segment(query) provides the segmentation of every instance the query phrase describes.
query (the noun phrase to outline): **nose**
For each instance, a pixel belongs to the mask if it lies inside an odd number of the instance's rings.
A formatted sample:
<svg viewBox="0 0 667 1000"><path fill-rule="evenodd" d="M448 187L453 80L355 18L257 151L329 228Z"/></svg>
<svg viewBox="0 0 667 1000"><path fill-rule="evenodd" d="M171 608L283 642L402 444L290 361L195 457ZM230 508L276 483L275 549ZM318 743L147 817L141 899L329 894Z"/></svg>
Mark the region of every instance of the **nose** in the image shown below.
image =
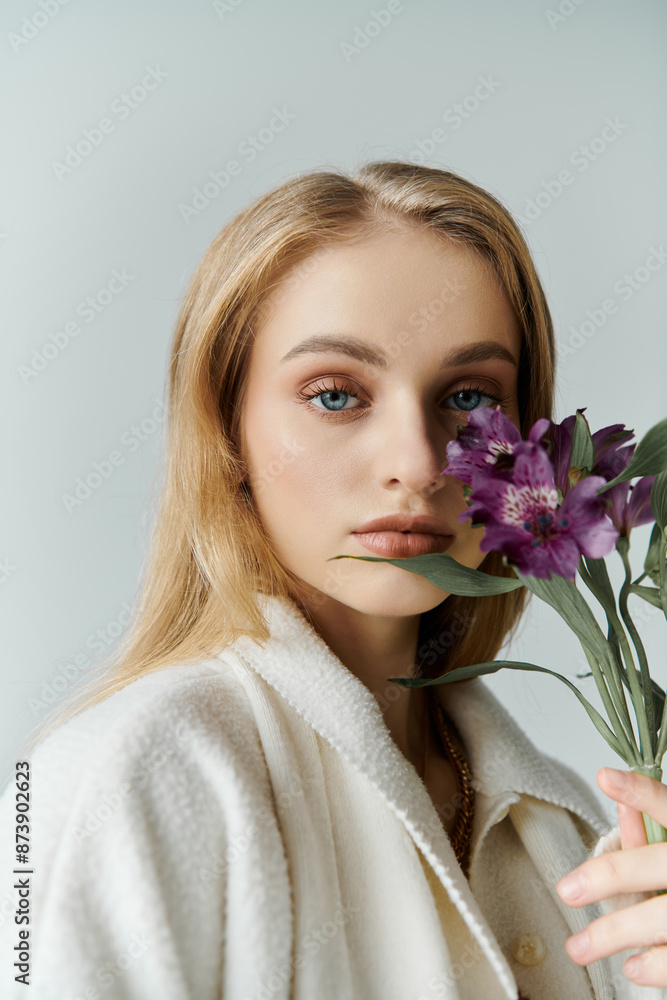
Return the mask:
<svg viewBox="0 0 667 1000"><path fill-rule="evenodd" d="M448 477L441 475L447 464L446 445L452 438L452 433L443 427L442 419L425 412L424 408L415 402L401 408L400 418L388 417L378 432L379 437L375 453L375 468L377 481L385 488L393 488L400 482L409 492L430 495L443 488Z"/></svg>

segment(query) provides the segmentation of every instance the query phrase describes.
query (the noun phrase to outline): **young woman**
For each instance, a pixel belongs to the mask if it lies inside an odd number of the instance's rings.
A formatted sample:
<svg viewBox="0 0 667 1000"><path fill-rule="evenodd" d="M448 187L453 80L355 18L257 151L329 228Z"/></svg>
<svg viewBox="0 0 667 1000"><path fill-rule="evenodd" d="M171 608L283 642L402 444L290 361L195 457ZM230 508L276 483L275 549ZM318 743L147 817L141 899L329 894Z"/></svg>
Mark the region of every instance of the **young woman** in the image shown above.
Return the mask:
<svg viewBox="0 0 667 1000"><path fill-rule="evenodd" d="M599 787L618 804L619 826L612 829L594 793L574 771L536 749L481 680L408 689L391 682L395 677L436 677L458 665L493 659L521 617L526 591L474 599L445 594L423 578L388 563L331 557L445 551L464 565L506 575L499 557L479 551L482 533L458 517L467 508L460 480L444 475L447 444L477 406L499 406L524 433L553 407L555 352L550 313L526 244L507 210L487 192L452 173L399 162L377 162L350 176L323 169L291 179L241 212L216 236L193 277L180 313L171 356L167 467L140 606L105 682L51 725L17 774L30 780L29 863L18 863L14 783L0 801L2 996L58 997L226 1000L462 1000L662 997L667 984L666 905L656 890L667 885L667 845L646 845L640 810L667 822L667 789L629 772L625 791L612 787L610 770L600 770ZM584 879L579 895L565 897L563 878L574 869ZM632 983L621 963L639 948L642 973Z"/></svg>

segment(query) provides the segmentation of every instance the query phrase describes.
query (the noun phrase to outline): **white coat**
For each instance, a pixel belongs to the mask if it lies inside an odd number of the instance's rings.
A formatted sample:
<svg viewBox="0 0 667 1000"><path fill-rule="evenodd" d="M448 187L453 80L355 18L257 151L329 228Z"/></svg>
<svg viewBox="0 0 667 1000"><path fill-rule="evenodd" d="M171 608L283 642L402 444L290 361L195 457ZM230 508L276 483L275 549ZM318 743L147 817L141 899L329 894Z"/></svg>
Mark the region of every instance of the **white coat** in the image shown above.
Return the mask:
<svg viewBox="0 0 667 1000"><path fill-rule="evenodd" d="M470 881L465 880L425 785L390 736L378 701L321 640L291 601L259 595L272 635L263 649L244 636L219 656L152 672L67 722L41 743L31 758L30 866L15 862L15 787L10 784L0 799L0 996L5 1000L292 1000L515 1000L519 990L530 1000L664 1000L667 991L631 985L619 968L631 952L580 967L568 958L563 941L603 912L631 901L619 895L601 907L570 908L561 903L553 883L594 852L621 846L594 793L573 770L538 751L483 682L434 686L465 742L477 793ZM15 980L20 952L17 881L29 879L29 989Z"/></svg>

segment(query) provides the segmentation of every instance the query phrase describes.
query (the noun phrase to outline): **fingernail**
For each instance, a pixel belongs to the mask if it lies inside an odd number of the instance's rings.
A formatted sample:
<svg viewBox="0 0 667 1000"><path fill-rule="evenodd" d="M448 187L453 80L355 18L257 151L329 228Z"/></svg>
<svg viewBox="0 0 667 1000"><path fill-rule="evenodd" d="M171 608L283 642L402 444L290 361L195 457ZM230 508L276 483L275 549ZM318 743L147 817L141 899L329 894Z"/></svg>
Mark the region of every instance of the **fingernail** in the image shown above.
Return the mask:
<svg viewBox="0 0 667 1000"><path fill-rule="evenodd" d="M567 876L559 881L556 886L559 896L564 900L573 900L579 897L582 893L584 887L582 878L578 875L574 874Z"/></svg>
<svg viewBox="0 0 667 1000"><path fill-rule="evenodd" d="M627 960L623 967L624 974L629 978L633 979L638 978L641 974L641 960L636 956Z"/></svg>
<svg viewBox="0 0 667 1000"><path fill-rule="evenodd" d="M582 932L569 939L566 943L567 950L571 957L578 958L585 954L589 947L589 936L587 932Z"/></svg>
<svg viewBox="0 0 667 1000"><path fill-rule="evenodd" d="M628 786L628 773L620 770L606 767L605 769L608 782L612 787L618 790L622 790Z"/></svg>

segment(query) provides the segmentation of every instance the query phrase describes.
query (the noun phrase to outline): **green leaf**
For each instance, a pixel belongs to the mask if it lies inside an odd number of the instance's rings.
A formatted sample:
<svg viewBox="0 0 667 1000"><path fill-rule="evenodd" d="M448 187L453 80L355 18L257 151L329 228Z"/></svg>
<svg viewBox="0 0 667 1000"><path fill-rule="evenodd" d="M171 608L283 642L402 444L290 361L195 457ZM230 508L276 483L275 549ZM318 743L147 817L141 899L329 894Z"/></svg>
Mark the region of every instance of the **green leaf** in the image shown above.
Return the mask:
<svg viewBox="0 0 667 1000"><path fill-rule="evenodd" d="M446 553L432 553L424 555L402 558L391 558L344 555L332 557L332 559L351 558L369 561L387 562L427 579L437 587L448 593L464 596L487 596L509 592L522 586L521 582L515 578L493 576L465 566L459 563Z"/></svg>
<svg viewBox="0 0 667 1000"><path fill-rule="evenodd" d="M667 526L667 470L657 474L652 486L650 496L650 502L652 511L658 525L664 530Z"/></svg>
<svg viewBox="0 0 667 1000"><path fill-rule="evenodd" d="M610 654L608 644L592 611L581 593L572 581L553 573L550 579L524 576L514 567L518 579L539 598L556 610L581 641L596 652L598 661L605 663Z"/></svg>
<svg viewBox="0 0 667 1000"><path fill-rule="evenodd" d="M653 527L646 556L643 567L644 571L644 575L648 575L655 585L660 588L661 572L661 561L665 560L666 539L665 532L657 520Z"/></svg>
<svg viewBox="0 0 667 1000"><path fill-rule="evenodd" d="M570 688L584 707L599 732L619 757L625 761L625 756L617 738L600 714L581 693L575 685L564 676L552 670L522 661L497 660L472 665L454 669L437 678L389 678L390 681L407 688L428 686L445 683L451 683L473 677L494 673L504 668L540 672L555 676ZM626 761L630 767L636 761Z"/></svg>
<svg viewBox="0 0 667 1000"><path fill-rule="evenodd" d="M618 640L613 631L611 618L622 628L616 612L615 598L604 559L586 558L584 565L597 588L595 595L605 611L609 625L608 641L618 647ZM665 696L663 691L655 680L651 679L651 687L653 694L654 709L656 716L661 717ZM618 668L623 682L628 692L632 692L628 674L619 655L618 662ZM636 673L643 694L643 680L640 669ZM629 585L631 593L634 585Z"/></svg>
<svg viewBox="0 0 667 1000"><path fill-rule="evenodd" d="M623 730L623 721L619 713L621 707L614 704L617 699L616 684L614 673L617 666L613 650L585 599L573 582L554 573L550 580L533 577L524 577L515 566L515 574L537 596L555 609L578 637L592 667L594 661L598 670L593 670L598 691L614 728L618 734ZM637 721L640 728L645 724L640 714ZM629 741L628 733L623 734Z"/></svg>
<svg viewBox="0 0 667 1000"><path fill-rule="evenodd" d="M656 475L667 470L667 417L651 428L637 445L626 468L617 476L595 491L598 496L613 486L637 477Z"/></svg>
<svg viewBox="0 0 667 1000"><path fill-rule="evenodd" d="M594 465L595 448L589 425L582 411L578 409L573 430L570 465L590 472Z"/></svg>
<svg viewBox="0 0 667 1000"><path fill-rule="evenodd" d="M662 603L660 597L660 592L658 588L647 587L636 584L631 584L629 588L630 592L636 594L643 599L654 606L662 610Z"/></svg>
<svg viewBox="0 0 667 1000"><path fill-rule="evenodd" d="M607 614L611 616L617 617L616 606L616 599L613 591L604 559L586 558L584 565L597 589L595 595Z"/></svg>

